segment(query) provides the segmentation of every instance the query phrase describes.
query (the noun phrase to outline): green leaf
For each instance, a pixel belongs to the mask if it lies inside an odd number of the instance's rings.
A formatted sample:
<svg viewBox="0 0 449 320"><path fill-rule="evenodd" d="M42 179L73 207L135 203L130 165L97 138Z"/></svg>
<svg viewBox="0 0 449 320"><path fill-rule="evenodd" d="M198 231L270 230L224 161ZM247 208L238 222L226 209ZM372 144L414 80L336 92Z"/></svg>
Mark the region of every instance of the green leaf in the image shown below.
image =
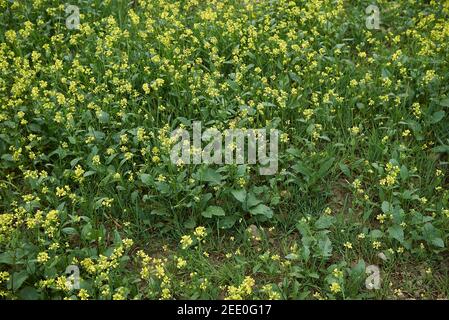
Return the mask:
<svg viewBox="0 0 449 320"><path fill-rule="evenodd" d="M328 215L322 215L315 223L315 227L318 229L326 229L333 225L333 224L335 221L335 217Z"/></svg>
<svg viewBox="0 0 449 320"><path fill-rule="evenodd" d="M151 210L150 215L165 216L169 216L169 215L165 209L163 208L158 208Z"/></svg>
<svg viewBox="0 0 449 320"><path fill-rule="evenodd" d="M39 293L35 288L28 286L27 286L20 290L20 291L18 294L19 298L25 300L37 300L39 299L41 295Z"/></svg>
<svg viewBox="0 0 449 320"><path fill-rule="evenodd" d="M138 198L139 194L137 190L135 192L134 190L131 194L131 200L134 204Z"/></svg>
<svg viewBox="0 0 449 320"><path fill-rule="evenodd" d="M90 240L90 239L92 235L92 231L93 229L91 224L89 223L82 228L81 233L81 239L86 240Z"/></svg>
<svg viewBox="0 0 449 320"><path fill-rule="evenodd" d="M209 200L213 197L211 193L205 193L207 194L202 194L201 197L199 204L199 207L202 211L205 208Z"/></svg>
<svg viewBox="0 0 449 320"><path fill-rule="evenodd" d="M103 111L102 110L98 116L99 121L102 123L108 123L110 118L109 114L107 112Z"/></svg>
<svg viewBox="0 0 449 320"><path fill-rule="evenodd" d="M347 177L351 177L351 174L349 169L348 166L340 162L339 165L339 166L341 170Z"/></svg>
<svg viewBox="0 0 449 320"><path fill-rule="evenodd" d="M5 252L0 254L0 264L4 264L13 265L14 263L14 257L13 253L9 252Z"/></svg>
<svg viewBox="0 0 449 320"><path fill-rule="evenodd" d="M389 234L391 238L398 240L399 242L403 242L404 240L404 232L403 228L398 225L397 225L389 228L388 229Z"/></svg>
<svg viewBox="0 0 449 320"><path fill-rule="evenodd" d="M152 180L151 175L147 174L141 174L140 177L141 181L146 185L150 185Z"/></svg>
<svg viewBox="0 0 449 320"><path fill-rule="evenodd" d="M383 232L381 230L375 229L370 232L370 237L373 239L375 239L383 237Z"/></svg>
<svg viewBox="0 0 449 320"><path fill-rule="evenodd" d="M432 239L431 243L435 246L442 248L446 247L445 246L444 242L441 238L437 237L437 238Z"/></svg>
<svg viewBox="0 0 449 320"><path fill-rule="evenodd" d="M192 217L188 219L184 222L184 227L188 229L192 229L195 228L196 224L196 222L194 218Z"/></svg>
<svg viewBox="0 0 449 320"><path fill-rule="evenodd" d="M245 189L241 189L239 190L231 190L231 194L233 195L235 199L242 203L244 203L244 202L246 198L247 193Z"/></svg>
<svg viewBox="0 0 449 320"><path fill-rule="evenodd" d="M295 170L295 171L300 173L304 175L306 178L310 178L311 174L312 176L312 172L303 162L299 162L295 165L291 167Z"/></svg>
<svg viewBox="0 0 449 320"><path fill-rule="evenodd" d="M83 174L83 177L88 177L95 174L97 172L95 171L91 171L93 170L89 171L88 171Z"/></svg>
<svg viewBox="0 0 449 320"><path fill-rule="evenodd" d="M291 79L298 83L301 83L301 79L294 73L290 71L288 73Z"/></svg>
<svg viewBox="0 0 449 320"><path fill-rule="evenodd" d="M322 257L330 257L332 253L332 244L329 238L326 233L322 232L321 233L319 237L318 242L317 244L320 251L321 252L319 252Z"/></svg>
<svg viewBox="0 0 449 320"><path fill-rule="evenodd" d="M400 171L400 175L403 181L404 180L405 180L409 178L409 172L406 166L404 165L402 165Z"/></svg>
<svg viewBox="0 0 449 320"><path fill-rule="evenodd" d="M114 236L113 240L114 244L121 244L122 242L122 240L120 234L117 230L114 230L113 235Z"/></svg>
<svg viewBox="0 0 449 320"><path fill-rule="evenodd" d="M212 218L212 216L225 216L225 212L224 211L221 207L217 206L209 206L203 213L202 211L202 216L203 216L207 218Z"/></svg>
<svg viewBox="0 0 449 320"><path fill-rule="evenodd" d="M384 201L383 200L381 207L383 213L391 213L393 209L393 208L392 204L388 203L390 202Z"/></svg>
<svg viewBox="0 0 449 320"><path fill-rule="evenodd" d="M67 228L63 228L62 231L64 233L68 235L74 235L78 234L78 232L75 228L71 227L65 227Z"/></svg>
<svg viewBox="0 0 449 320"><path fill-rule="evenodd" d="M445 107L449 107L449 97L441 100L440 99L439 105Z"/></svg>
<svg viewBox="0 0 449 320"><path fill-rule="evenodd" d="M255 194L251 192L249 192L247 198L247 204L248 208L254 207L255 206L263 202L262 201L256 198Z"/></svg>
<svg viewBox="0 0 449 320"><path fill-rule="evenodd" d="M171 194L170 186L167 183L163 182L156 182L155 185L156 185L156 189L163 194Z"/></svg>
<svg viewBox="0 0 449 320"><path fill-rule="evenodd" d="M432 242L432 240L438 237L439 237L439 233L440 233L438 229L434 227L432 223L427 223L422 226L422 231L424 239L428 242Z"/></svg>
<svg viewBox="0 0 449 320"><path fill-rule="evenodd" d="M11 289L11 282L12 284L12 289L13 291L17 291L22 285L28 277L28 274L26 270L23 270L19 272L15 272L10 278L10 282L9 284Z"/></svg>
<svg viewBox="0 0 449 320"><path fill-rule="evenodd" d="M267 217L268 218L272 218L273 214L273 213L272 209L263 204L258 204L258 205L254 207L249 210L252 215L262 215Z"/></svg>
<svg viewBox="0 0 449 320"><path fill-rule="evenodd" d="M439 145L441 146L434 147L432 150L433 152L438 153L449 153L449 145Z"/></svg>
<svg viewBox="0 0 449 320"><path fill-rule="evenodd" d="M432 117L431 115L430 123L433 124L440 122L443 119L445 115L445 111L438 111L434 113L433 113Z"/></svg>
<svg viewBox="0 0 449 320"><path fill-rule="evenodd" d="M210 182L214 184L220 184L222 177L217 171L213 169L208 167L208 168L200 170L199 175L199 179L202 181L206 182Z"/></svg>
<svg viewBox="0 0 449 320"><path fill-rule="evenodd" d="M73 159L70 163L71 167L73 167L81 160L83 159L81 158L77 158Z"/></svg>
<svg viewBox="0 0 449 320"><path fill-rule="evenodd" d="M239 219L238 218L237 216L225 216L227 217L219 218L218 225L218 227L224 229L228 229L234 226L235 222Z"/></svg>
<svg viewBox="0 0 449 320"><path fill-rule="evenodd" d="M318 178L322 178L323 177L327 174L329 170L332 166L334 162L335 158L331 158L322 163L321 165L317 175L318 175Z"/></svg>

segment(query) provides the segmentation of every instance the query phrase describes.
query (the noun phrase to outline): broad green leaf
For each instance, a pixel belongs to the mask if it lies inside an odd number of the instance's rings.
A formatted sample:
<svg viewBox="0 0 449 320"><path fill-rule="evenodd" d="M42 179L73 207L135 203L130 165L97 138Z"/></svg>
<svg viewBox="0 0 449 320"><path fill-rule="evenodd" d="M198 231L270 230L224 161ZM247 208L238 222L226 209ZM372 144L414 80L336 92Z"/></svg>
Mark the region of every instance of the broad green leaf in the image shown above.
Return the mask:
<svg viewBox="0 0 449 320"><path fill-rule="evenodd" d="M444 107L449 107L449 97L441 100L440 99L439 105L443 106Z"/></svg>
<svg viewBox="0 0 449 320"><path fill-rule="evenodd" d="M299 162L295 165L291 167L295 170L295 171L300 173L309 178L312 176L312 170L307 167L303 162Z"/></svg>
<svg viewBox="0 0 449 320"><path fill-rule="evenodd" d="M383 201L381 207L383 213L391 213L393 209L393 208L392 204L386 201Z"/></svg>
<svg viewBox="0 0 449 320"><path fill-rule="evenodd" d="M383 232L381 230L375 229L370 232L370 237L373 239L375 239L383 237Z"/></svg>
<svg viewBox="0 0 449 320"><path fill-rule="evenodd" d="M221 207L217 206L209 206L202 214L203 216L207 218L211 218L214 216L225 216L225 212L224 211Z"/></svg>
<svg viewBox="0 0 449 320"><path fill-rule="evenodd" d="M438 153L449 153L449 145L439 145L441 146L434 147L432 150L433 152Z"/></svg>
<svg viewBox="0 0 449 320"><path fill-rule="evenodd" d="M226 229L233 227L235 223L238 219L238 217L234 215L235 216L228 216L221 218L219 218L218 224L219 228Z"/></svg>
<svg viewBox="0 0 449 320"><path fill-rule="evenodd" d="M13 289L13 291L17 291L19 289L29 276L26 270L21 270L23 271L16 272L11 276L10 277L9 283L9 287ZM12 288L11 286L12 283Z"/></svg>
<svg viewBox="0 0 449 320"><path fill-rule="evenodd" d="M242 203L244 203L245 199L246 199L246 195L247 193L245 189L242 189L238 190L232 190L231 193L234 197L237 200Z"/></svg>
<svg viewBox="0 0 449 320"><path fill-rule="evenodd" d="M326 233L322 232L319 237L318 242L318 247L320 251L321 252L319 252L322 257L330 257L332 253L332 244L329 238Z"/></svg>
<svg viewBox="0 0 449 320"><path fill-rule="evenodd" d="M200 170L199 175L201 181L210 182L214 184L218 184L221 182L222 178L222 176L215 170L211 168L207 167L207 168Z"/></svg>
<svg viewBox="0 0 449 320"><path fill-rule="evenodd" d="M334 162L335 158L331 158L322 163L321 165L317 175L318 175L318 178L320 178L324 177L332 166Z"/></svg>
<svg viewBox="0 0 449 320"><path fill-rule="evenodd" d="M12 252L5 252L0 254L0 264L4 264L13 265L14 263L14 256Z"/></svg>
<svg viewBox="0 0 449 320"><path fill-rule="evenodd" d="M258 205L254 207L249 210L252 215L262 215L267 217L268 218L272 218L273 214L273 213L272 209L263 204L258 204Z"/></svg>
<svg viewBox="0 0 449 320"><path fill-rule="evenodd" d="M256 198L255 194L251 192L249 192L247 196L247 204L248 208L254 207L255 206L263 202L262 201Z"/></svg>
<svg viewBox="0 0 449 320"><path fill-rule="evenodd" d="M445 246L444 242L441 238L437 237L437 238L432 239L431 243L435 246L442 248L446 247Z"/></svg>
<svg viewBox="0 0 449 320"><path fill-rule="evenodd" d="M443 119L445 115L445 111L438 111L434 113L433 113L432 117L431 115L430 123L433 124L440 122Z"/></svg>
<svg viewBox="0 0 449 320"><path fill-rule="evenodd" d="M71 227L67 227L62 229L62 232L68 235L77 235L78 233L78 232L75 228Z"/></svg>
<svg viewBox="0 0 449 320"><path fill-rule="evenodd" d="M195 228L196 224L196 223L195 219L191 217L192 218L187 219L184 223L184 227L188 229L192 229Z"/></svg>
<svg viewBox="0 0 449 320"><path fill-rule="evenodd" d="M409 178L409 172L406 166L404 165L402 165L400 171L400 175L403 180L405 180Z"/></svg>
<svg viewBox="0 0 449 320"><path fill-rule="evenodd" d="M343 163L342 164L340 161L339 166L341 170L347 177L351 177L351 174L349 169L348 166Z"/></svg>
<svg viewBox="0 0 449 320"><path fill-rule="evenodd" d="M151 175L147 174L141 174L140 177L141 181L146 185L150 185L152 180L152 179Z"/></svg>
<svg viewBox="0 0 449 320"><path fill-rule="evenodd" d="M41 295L35 288L28 286L26 287L25 287L19 291L18 296L21 298L19 299L28 300L38 300L41 296Z"/></svg>
<svg viewBox="0 0 449 320"><path fill-rule="evenodd" d="M321 216L320 217L315 223L315 227L318 229L326 229L333 225L333 224L335 221L335 217L328 215L325 214Z"/></svg>
<svg viewBox="0 0 449 320"><path fill-rule="evenodd" d="M403 242L404 240L404 232L403 228L397 225L389 228L388 229L389 235L394 239L398 240L399 242Z"/></svg>
<svg viewBox="0 0 449 320"><path fill-rule="evenodd" d="M81 239L86 240L90 240L91 238L93 229L91 224L89 223L82 228L81 233Z"/></svg>

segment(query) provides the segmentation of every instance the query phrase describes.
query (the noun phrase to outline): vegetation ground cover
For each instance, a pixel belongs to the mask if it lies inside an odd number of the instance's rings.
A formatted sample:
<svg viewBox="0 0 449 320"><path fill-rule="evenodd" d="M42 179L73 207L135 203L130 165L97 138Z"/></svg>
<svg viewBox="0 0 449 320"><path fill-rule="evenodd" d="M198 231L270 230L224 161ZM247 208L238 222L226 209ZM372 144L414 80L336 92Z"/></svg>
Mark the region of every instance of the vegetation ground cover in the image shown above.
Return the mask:
<svg viewBox="0 0 449 320"><path fill-rule="evenodd" d="M0 1L0 297L7 299L423 299L448 298L449 177L448 172L449 136L448 116L449 100L449 1L377 1L381 20L380 29L367 29L365 9L373 2L342 0L227 0L219 1L179 0L70 0L70 4L54 0ZM269 128L280 130L278 173L266 177L259 174L257 165L177 165L170 162L171 131L179 127L191 129L194 120L219 130L234 128ZM67 4L79 7L80 28L67 29ZM380 269L380 289L370 290L366 285L368 266ZM70 264L80 268L80 289L68 285L65 272Z"/></svg>

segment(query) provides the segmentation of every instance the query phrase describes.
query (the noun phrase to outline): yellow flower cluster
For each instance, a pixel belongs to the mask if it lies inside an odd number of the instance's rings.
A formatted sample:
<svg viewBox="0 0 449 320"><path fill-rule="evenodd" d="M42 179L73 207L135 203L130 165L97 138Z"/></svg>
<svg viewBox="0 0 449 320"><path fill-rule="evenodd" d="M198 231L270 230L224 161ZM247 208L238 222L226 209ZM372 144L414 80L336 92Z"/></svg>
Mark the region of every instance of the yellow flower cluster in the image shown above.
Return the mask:
<svg viewBox="0 0 449 320"><path fill-rule="evenodd" d="M386 166L386 177L380 180L380 185L385 186L392 186L397 182L397 178L399 174L400 170L399 166L393 164L389 162Z"/></svg>
<svg viewBox="0 0 449 320"><path fill-rule="evenodd" d="M246 276L241 284L241 285L236 287L231 285L227 287L227 295L224 300L241 300L248 296L253 292L253 288L255 285L255 281L252 277Z"/></svg>

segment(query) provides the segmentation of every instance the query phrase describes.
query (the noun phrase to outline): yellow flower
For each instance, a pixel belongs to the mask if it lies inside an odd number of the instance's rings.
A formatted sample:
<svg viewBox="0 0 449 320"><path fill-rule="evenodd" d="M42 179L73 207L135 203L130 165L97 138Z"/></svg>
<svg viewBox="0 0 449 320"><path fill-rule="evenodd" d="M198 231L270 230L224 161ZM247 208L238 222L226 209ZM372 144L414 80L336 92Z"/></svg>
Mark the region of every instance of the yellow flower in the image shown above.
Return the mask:
<svg viewBox="0 0 449 320"><path fill-rule="evenodd" d="M181 244L183 249L185 249L189 247L193 242L193 241L190 235L183 235L180 241L180 245Z"/></svg>
<svg viewBox="0 0 449 320"><path fill-rule="evenodd" d="M314 298L318 300L323 300L326 298L322 298L324 297L320 294L322 293L317 292L316 291L313 295Z"/></svg>
<svg viewBox="0 0 449 320"><path fill-rule="evenodd" d="M142 88L146 94L149 94L151 90L149 85L148 83L144 83L142 86Z"/></svg>
<svg viewBox="0 0 449 320"><path fill-rule="evenodd" d="M250 295L252 292L252 288L253 288L255 284L255 280L251 277L250 276L246 276L243 281L241 286L244 292L248 295Z"/></svg>
<svg viewBox="0 0 449 320"><path fill-rule="evenodd" d="M206 228L202 226L199 226L195 228L194 234L198 239L199 240L200 240L207 236Z"/></svg>
<svg viewBox="0 0 449 320"><path fill-rule="evenodd" d="M352 135L356 135L360 133L360 128L355 126L349 129L349 130Z"/></svg>
<svg viewBox="0 0 449 320"><path fill-rule="evenodd" d="M126 296L125 298L125 288L121 287L119 288L118 288L116 293L113 296L113 300L125 300Z"/></svg>
<svg viewBox="0 0 449 320"><path fill-rule="evenodd" d="M280 293L276 291L274 291L272 285L268 284L262 287L261 291L268 295L268 299L271 300L279 300L281 297Z"/></svg>
<svg viewBox="0 0 449 320"><path fill-rule="evenodd" d="M200 285L200 289L204 291L207 289L208 283L208 279L206 279L208 278L204 279Z"/></svg>
<svg viewBox="0 0 449 320"><path fill-rule="evenodd" d="M352 249L353 247L352 243L350 242L345 242L343 245L344 247L348 249Z"/></svg>
<svg viewBox="0 0 449 320"><path fill-rule="evenodd" d="M12 43L13 42L14 42L16 38L16 34L14 30L9 30L5 32L5 36L7 41Z"/></svg>
<svg viewBox="0 0 449 320"><path fill-rule="evenodd" d="M381 246L381 242L377 241L373 241L375 242L372 242L372 247L375 249L379 249Z"/></svg>
<svg viewBox="0 0 449 320"><path fill-rule="evenodd" d="M170 299L171 297L171 293L169 289L167 288L163 288L162 291L161 295L161 299Z"/></svg>
<svg viewBox="0 0 449 320"><path fill-rule="evenodd" d="M280 259L280 257L277 253L276 255L272 255L271 258L273 261L279 261Z"/></svg>
<svg viewBox="0 0 449 320"><path fill-rule="evenodd" d="M184 268L187 264L187 261L180 257L178 258L177 259L177 268L180 269Z"/></svg>
<svg viewBox="0 0 449 320"><path fill-rule="evenodd" d="M335 294L339 293L340 291L341 293L341 288L340 284L336 283L338 282L333 282L330 286L330 291Z"/></svg>
<svg viewBox="0 0 449 320"><path fill-rule="evenodd" d="M332 273L334 277L339 278L343 277L343 271L342 271L337 268L335 268Z"/></svg>
<svg viewBox="0 0 449 320"><path fill-rule="evenodd" d="M382 225L387 217L386 214L378 214L376 217L377 221L378 220Z"/></svg>
<svg viewBox="0 0 449 320"><path fill-rule="evenodd" d="M282 133L280 137L280 141L284 143L287 143L289 141L289 137L287 133Z"/></svg>
<svg viewBox="0 0 449 320"><path fill-rule="evenodd" d="M82 300L88 300L89 296L89 295L86 289L80 289L78 293L78 297Z"/></svg>
<svg viewBox="0 0 449 320"><path fill-rule="evenodd" d="M4 271L5 272L0 272L0 285L3 282L8 281L10 277L10 276L8 272Z"/></svg>
<svg viewBox="0 0 449 320"><path fill-rule="evenodd" d="M110 208L112 206L112 202L115 200L112 198L106 198L102 200L101 205L105 207Z"/></svg>
<svg viewBox="0 0 449 320"><path fill-rule="evenodd" d="M123 243L125 248L128 249L134 244L134 241L133 240L129 238L125 238L124 240L123 238Z"/></svg>
<svg viewBox="0 0 449 320"><path fill-rule="evenodd" d="M421 105L417 102L416 102L412 104L412 107L413 113L416 118L420 118L421 114L422 114L420 106Z"/></svg>
<svg viewBox="0 0 449 320"><path fill-rule="evenodd" d="M98 155L96 155L92 157L92 163L95 165L99 165L101 163L100 160L100 156Z"/></svg>
<svg viewBox="0 0 449 320"><path fill-rule="evenodd" d="M65 189L61 187L60 189L60 187L56 187L56 196L58 197L62 197L66 195L67 193Z"/></svg>
<svg viewBox="0 0 449 320"><path fill-rule="evenodd" d="M83 179L83 177L82 177L85 172L85 170L79 165L78 164L75 168L74 172L75 176L75 180L79 181L80 183Z"/></svg>
<svg viewBox="0 0 449 320"><path fill-rule="evenodd" d="M47 252L40 252L37 257L37 261L40 263L44 263L48 261L49 260L49 256Z"/></svg>

